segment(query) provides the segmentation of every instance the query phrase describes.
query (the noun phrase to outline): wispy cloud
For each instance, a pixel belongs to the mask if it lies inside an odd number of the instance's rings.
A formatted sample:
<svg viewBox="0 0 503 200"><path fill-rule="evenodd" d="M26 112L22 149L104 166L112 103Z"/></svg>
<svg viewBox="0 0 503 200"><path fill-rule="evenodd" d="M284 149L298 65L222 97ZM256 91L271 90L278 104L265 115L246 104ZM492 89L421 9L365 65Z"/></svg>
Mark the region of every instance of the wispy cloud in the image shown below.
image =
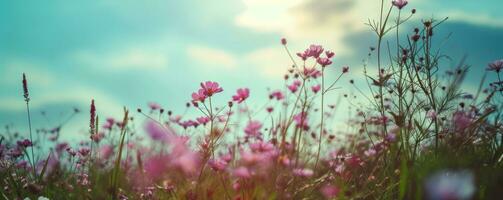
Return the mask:
<svg viewBox="0 0 503 200"><path fill-rule="evenodd" d="M187 53L189 59L194 60L199 63L202 69L210 68L213 69L227 69L225 70L234 69L237 67L237 58L233 55L225 50L201 45L191 45L187 47L186 53Z"/></svg>
<svg viewBox="0 0 503 200"><path fill-rule="evenodd" d="M119 70L166 70L168 67L168 58L166 52L154 49L150 49L138 47L130 47L123 50L115 51L110 51L102 53L100 52L86 51L82 51L75 53L70 57L78 62L86 66L102 69Z"/></svg>

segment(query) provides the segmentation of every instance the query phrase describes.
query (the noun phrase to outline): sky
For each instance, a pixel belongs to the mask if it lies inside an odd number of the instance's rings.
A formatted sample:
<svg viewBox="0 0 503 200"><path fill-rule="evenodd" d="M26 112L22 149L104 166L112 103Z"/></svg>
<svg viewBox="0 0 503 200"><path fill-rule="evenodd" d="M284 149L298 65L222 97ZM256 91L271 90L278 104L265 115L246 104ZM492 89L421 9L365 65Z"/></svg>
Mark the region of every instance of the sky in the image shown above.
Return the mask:
<svg viewBox="0 0 503 200"><path fill-rule="evenodd" d="M294 52L302 51L310 44L319 44L337 53L331 70L335 76L343 65L351 66L350 76L356 80L363 79L361 60L366 56L369 46L375 46L375 38L364 23L370 18L376 18L380 0L235 0L131 1L73 1L58 0L54 1L0 1L0 125L10 124L22 131L26 130L26 114L21 89L21 73L26 73L28 77L34 121L37 127L57 126L76 106L84 112L73 120L71 132L85 132L87 124L87 113L91 99L95 99L100 116L120 118L123 105L134 110L138 107L146 108L147 102L158 102L168 110L183 112L184 106L201 81L211 80L219 82L225 90L220 100L225 103L238 87L247 87L251 88L251 102L267 98L267 88L278 88L282 83L282 76L291 63L279 41L283 37L288 38L290 50ZM442 48L444 52L452 57L452 62L446 62L448 68L465 55L472 72L465 84L470 88L475 88L481 75L489 62L503 57L503 1L497 0L474 1L470 0L410 0L403 12L409 13L413 7L419 11L402 31L409 31L423 19L450 17L436 33L441 39L451 35ZM46 119L39 114L44 110L50 117Z"/></svg>

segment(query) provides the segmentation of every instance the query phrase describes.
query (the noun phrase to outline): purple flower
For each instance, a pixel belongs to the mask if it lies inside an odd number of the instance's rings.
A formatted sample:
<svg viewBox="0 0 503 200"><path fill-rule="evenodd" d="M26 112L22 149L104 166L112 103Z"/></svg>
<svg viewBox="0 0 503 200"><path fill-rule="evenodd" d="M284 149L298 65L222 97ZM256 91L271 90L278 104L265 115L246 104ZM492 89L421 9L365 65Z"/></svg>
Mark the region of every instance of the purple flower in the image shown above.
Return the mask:
<svg viewBox="0 0 503 200"><path fill-rule="evenodd" d="M26 139L18 141L17 140L17 145L20 147L26 148L27 147L33 146L33 144L30 140Z"/></svg>

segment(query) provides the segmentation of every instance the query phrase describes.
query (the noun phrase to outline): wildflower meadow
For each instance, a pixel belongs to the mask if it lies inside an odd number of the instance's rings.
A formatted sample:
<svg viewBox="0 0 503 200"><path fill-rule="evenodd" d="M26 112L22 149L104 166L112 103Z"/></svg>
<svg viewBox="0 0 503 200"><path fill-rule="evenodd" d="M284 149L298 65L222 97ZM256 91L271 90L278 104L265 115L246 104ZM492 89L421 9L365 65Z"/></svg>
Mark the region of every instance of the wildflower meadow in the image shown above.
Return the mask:
<svg viewBox="0 0 503 200"><path fill-rule="evenodd" d="M105 106L100 98L91 96L86 99L88 107L77 107L61 117L57 126L35 126L36 120L32 107L37 101L31 81L36 72L27 71L16 75L18 89L12 92L23 105L23 119L13 122L15 126L3 121L4 128L0 132L0 199L241 199L421 199L442 200L503 199L503 80L503 59L487 60L485 66L471 66L469 57L452 60L442 46L442 42L450 39L445 35L436 34L450 18L417 18L413 0L383 0L375 9L379 17L362 22L373 37L373 42L368 44L367 52L359 52L361 59L360 66L346 65L338 57L338 50L322 44L312 44L300 49L293 48L293 44L305 42L290 38L278 38L274 44L288 61L282 64L289 67L277 79L281 84L268 86L266 95L262 95L248 85L229 85L213 79L193 83L195 90L182 93L187 102L175 102L183 105L181 111L172 111L170 102L152 101L145 96L145 104L134 107L120 106L123 111L121 117L112 117L101 111ZM68 122L75 122L74 116L84 116L88 120L78 122L84 139L66 140L61 137L77 133L65 129ZM465 81L468 76L474 76L481 80L467 90ZM358 73L350 73L356 68L363 69ZM130 91L133 96L143 91ZM256 76L252 70L246 75ZM230 90L234 95L226 95Z"/></svg>

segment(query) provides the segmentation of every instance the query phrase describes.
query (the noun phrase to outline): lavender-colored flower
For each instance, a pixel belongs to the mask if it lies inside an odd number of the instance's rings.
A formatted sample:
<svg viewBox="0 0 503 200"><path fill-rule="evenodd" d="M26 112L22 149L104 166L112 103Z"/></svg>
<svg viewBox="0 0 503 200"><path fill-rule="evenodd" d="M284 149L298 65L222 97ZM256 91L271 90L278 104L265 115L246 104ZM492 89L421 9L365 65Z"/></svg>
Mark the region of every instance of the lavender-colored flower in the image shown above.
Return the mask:
<svg viewBox="0 0 503 200"><path fill-rule="evenodd" d="M462 200L471 199L475 191L474 181L474 177L473 173L467 170L459 171L449 171L445 170L436 173L427 179L425 184L428 198L432 200L449 200L453 199Z"/></svg>

